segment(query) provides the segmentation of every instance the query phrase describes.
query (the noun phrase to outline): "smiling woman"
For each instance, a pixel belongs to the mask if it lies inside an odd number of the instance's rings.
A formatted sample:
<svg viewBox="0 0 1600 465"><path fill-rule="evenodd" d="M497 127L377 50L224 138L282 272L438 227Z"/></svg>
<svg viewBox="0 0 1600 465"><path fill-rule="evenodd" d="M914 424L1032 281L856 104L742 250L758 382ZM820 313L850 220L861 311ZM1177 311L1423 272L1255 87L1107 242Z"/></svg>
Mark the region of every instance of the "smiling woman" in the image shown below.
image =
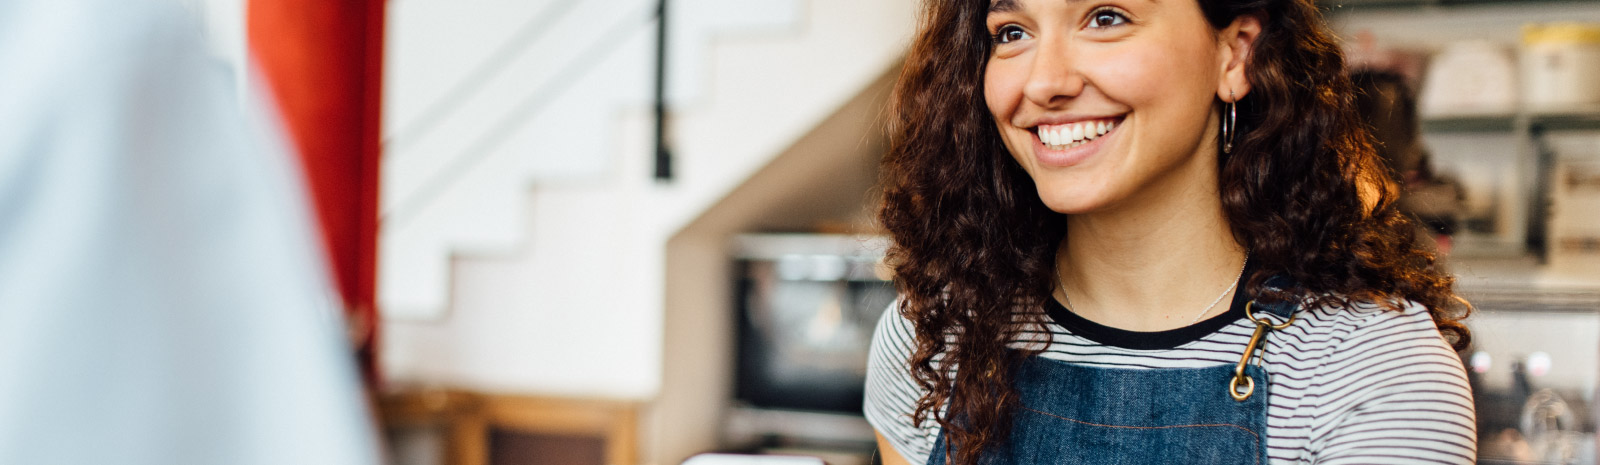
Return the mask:
<svg viewBox="0 0 1600 465"><path fill-rule="evenodd" d="M1464 372L1453 351L1470 340L1460 321L1468 309L1395 206L1395 193L1354 110L1340 51L1310 0L929 0L894 101L881 219L895 242L889 254L902 298L879 325L869 368L866 408L889 463L1472 463L1475 453L1473 412Z"/></svg>

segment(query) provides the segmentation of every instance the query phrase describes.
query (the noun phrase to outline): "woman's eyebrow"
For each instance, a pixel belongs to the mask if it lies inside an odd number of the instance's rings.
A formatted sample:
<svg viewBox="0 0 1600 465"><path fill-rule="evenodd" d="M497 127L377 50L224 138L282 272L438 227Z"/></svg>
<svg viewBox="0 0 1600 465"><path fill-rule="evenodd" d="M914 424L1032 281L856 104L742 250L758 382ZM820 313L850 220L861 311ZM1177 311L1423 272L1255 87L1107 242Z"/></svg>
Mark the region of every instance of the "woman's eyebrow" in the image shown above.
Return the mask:
<svg viewBox="0 0 1600 465"><path fill-rule="evenodd" d="M1019 6L1015 0L993 0L988 9L988 13L1014 12L1019 10Z"/></svg>

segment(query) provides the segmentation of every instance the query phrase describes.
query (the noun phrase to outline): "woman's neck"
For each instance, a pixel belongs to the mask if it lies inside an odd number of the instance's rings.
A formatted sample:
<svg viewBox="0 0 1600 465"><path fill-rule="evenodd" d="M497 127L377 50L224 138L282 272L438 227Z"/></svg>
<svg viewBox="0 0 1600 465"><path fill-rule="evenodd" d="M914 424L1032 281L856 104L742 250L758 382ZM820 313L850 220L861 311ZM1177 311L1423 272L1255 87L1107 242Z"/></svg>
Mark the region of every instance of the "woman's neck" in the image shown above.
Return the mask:
<svg viewBox="0 0 1600 465"><path fill-rule="evenodd" d="M1136 331L1159 331L1187 326L1198 318L1223 313L1233 292L1225 292L1241 272L1246 252L1235 240L1221 207L1215 184L1182 187L1179 192L1146 192L1146 199L1131 198L1122 207L1069 216L1067 236L1057 255L1058 280L1056 298L1082 317L1107 326ZM1205 306L1220 298L1221 303L1209 309Z"/></svg>

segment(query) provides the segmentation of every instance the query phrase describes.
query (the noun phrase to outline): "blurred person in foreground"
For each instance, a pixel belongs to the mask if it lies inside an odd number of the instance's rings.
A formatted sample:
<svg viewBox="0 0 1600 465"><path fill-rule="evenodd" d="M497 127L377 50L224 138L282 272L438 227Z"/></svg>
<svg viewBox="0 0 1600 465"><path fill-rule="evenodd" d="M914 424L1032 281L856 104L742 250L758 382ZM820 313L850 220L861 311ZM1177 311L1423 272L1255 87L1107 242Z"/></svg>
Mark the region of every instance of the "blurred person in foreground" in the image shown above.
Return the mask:
<svg viewBox="0 0 1600 465"><path fill-rule="evenodd" d="M197 24L174 2L159 0L12 0L0 6L0 152L0 464L372 464L378 461L377 442L313 232L312 219L294 165L282 146L247 123L222 64L206 53Z"/></svg>

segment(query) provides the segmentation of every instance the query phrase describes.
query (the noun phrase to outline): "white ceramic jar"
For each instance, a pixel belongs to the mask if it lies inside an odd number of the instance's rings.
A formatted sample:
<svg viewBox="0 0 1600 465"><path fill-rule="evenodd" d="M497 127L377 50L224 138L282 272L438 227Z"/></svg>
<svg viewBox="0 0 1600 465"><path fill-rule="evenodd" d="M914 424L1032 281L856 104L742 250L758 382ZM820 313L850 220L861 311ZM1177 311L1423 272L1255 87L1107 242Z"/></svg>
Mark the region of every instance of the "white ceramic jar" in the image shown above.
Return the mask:
<svg viewBox="0 0 1600 465"><path fill-rule="evenodd" d="M1440 117L1480 114L1504 114L1514 111L1518 99L1516 66L1508 49L1502 44L1481 40L1451 42L1431 58L1418 101L1420 113L1425 116Z"/></svg>

